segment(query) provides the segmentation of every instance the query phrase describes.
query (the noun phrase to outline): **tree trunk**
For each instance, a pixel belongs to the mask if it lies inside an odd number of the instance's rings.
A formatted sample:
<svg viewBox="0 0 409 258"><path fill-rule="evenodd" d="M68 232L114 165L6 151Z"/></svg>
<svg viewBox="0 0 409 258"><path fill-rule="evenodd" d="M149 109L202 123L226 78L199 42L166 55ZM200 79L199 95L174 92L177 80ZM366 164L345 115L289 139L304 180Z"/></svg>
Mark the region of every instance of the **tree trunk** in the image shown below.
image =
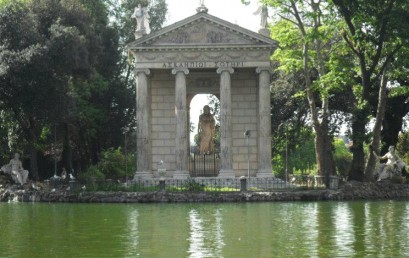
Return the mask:
<svg viewBox="0 0 409 258"><path fill-rule="evenodd" d="M63 124L64 128L64 132L63 149L63 163L68 173L72 173L73 166L72 159L72 150L70 140L70 134L68 122Z"/></svg>
<svg viewBox="0 0 409 258"><path fill-rule="evenodd" d="M336 174L336 168L333 156L332 146L332 142L331 138L328 134L328 128L325 128L325 124L321 124L321 126L314 126L315 134L315 140L314 140L316 151L316 159L318 171L318 175L323 176L331 176Z"/></svg>
<svg viewBox="0 0 409 258"><path fill-rule="evenodd" d="M396 146L398 139L399 133L402 129L403 123L403 118L409 111L409 103L404 103L408 96L397 96L399 97L388 98L386 107L385 116L383 122L381 135L382 139L381 154L387 153L389 145Z"/></svg>
<svg viewBox="0 0 409 258"><path fill-rule="evenodd" d="M29 171L35 181L37 181L39 180L38 167L38 152L35 145L36 145L34 140L30 145L30 171Z"/></svg>
<svg viewBox="0 0 409 258"><path fill-rule="evenodd" d="M386 102L386 87L388 79L386 73L388 68L385 68L382 75L381 86L380 84L379 93L377 111L376 119L375 124L373 130L373 138L371 144L371 148L369 152L369 156L366 165L364 174L365 176L365 181L373 181L373 174L378 158L380 145L381 131L382 123L384 118Z"/></svg>
<svg viewBox="0 0 409 258"><path fill-rule="evenodd" d="M367 121L366 115L362 115L367 112L364 110L357 110L353 112L356 113L352 122L352 140L353 144L351 149L352 149L353 158L352 163L349 174L349 180L363 181L364 177L365 157L364 150L365 128Z"/></svg>

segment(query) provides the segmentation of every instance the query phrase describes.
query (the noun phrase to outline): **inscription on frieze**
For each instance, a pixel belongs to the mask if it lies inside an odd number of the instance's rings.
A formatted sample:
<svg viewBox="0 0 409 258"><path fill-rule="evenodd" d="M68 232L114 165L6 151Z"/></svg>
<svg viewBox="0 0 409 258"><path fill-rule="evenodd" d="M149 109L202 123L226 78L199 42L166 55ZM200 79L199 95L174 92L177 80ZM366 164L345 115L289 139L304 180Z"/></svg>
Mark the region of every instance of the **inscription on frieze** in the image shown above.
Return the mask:
<svg viewBox="0 0 409 258"><path fill-rule="evenodd" d="M199 61L187 61L185 62L164 62L162 66L162 68L211 68L228 67L239 68L244 66L244 62L242 61L217 61L213 62Z"/></svg>

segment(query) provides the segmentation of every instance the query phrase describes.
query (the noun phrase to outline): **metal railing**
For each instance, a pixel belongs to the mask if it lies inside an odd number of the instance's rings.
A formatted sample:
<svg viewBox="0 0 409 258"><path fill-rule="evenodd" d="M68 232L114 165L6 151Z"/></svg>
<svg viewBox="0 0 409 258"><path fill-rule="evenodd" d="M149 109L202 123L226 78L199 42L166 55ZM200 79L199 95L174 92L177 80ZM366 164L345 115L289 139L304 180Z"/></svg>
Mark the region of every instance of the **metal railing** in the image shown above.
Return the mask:
<svg viewBox="0 0 409 258"><path fill-rule="evenodd" d="M54 188L61 188L66 187L73 191L111 191L115 192L119 191L128 192L153 192L157 191L176 192L207 192L212 193L245 191L252 192L269 192L326 189L325 177L317 176L291 176L289 182L283 180L278 178L256 178L252 177L230 178L225 179L217 178L195 178L181 179L159 178L130 181L126 183L110 180L93 180L88 182L70 181L67 187L67 182L59 181L49 181L50 186ZM329 178L329 189L337 189L340 182L340 177L333 176Z"/></svg>
<svg viewBox="0 0 409 258"><path fill-rule="evenodd" d="M220 169L220 159L218 155L219 154L214 153L210 154L202 154L192 153L190 156L189 165L190 175L193 177L215 177L217 176Z"/></svg>

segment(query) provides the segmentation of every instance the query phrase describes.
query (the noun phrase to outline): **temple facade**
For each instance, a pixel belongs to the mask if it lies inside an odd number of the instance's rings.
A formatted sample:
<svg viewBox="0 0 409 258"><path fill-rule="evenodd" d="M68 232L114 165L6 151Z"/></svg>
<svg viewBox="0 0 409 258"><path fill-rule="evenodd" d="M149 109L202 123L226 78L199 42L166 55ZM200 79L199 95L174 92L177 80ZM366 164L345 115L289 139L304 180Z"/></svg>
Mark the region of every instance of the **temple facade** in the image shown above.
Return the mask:
<svg viewBox="0 0 409 258"><path fill-rule="evenodd" d="M207 9L198 10L198 13L162 29L140 37L128 45L128 49L134 60L136 84L137 142L137 165L136 178L149 178L157 176L160 161L164 162L168 176L175 178L186 178L191 176L189 136L190 122L189 112L191 99L197 94L214 94L220 100L220 153L218 154L220 165L216 176L223 178L230 178L249 174L258 177L272 177L271 154L271 124L270 91L271 68L270 57L278 43L262 33L253 32L211 15L207 13ZM247 140L243 133L247 130L251 133Z"/></svg>

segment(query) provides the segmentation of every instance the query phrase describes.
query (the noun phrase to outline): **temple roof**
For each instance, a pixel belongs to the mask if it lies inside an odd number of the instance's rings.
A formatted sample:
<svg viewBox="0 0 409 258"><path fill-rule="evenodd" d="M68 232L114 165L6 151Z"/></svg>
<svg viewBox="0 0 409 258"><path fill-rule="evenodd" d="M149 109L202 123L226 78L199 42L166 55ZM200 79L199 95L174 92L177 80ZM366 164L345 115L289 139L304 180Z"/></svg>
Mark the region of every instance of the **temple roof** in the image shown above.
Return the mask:
<svg viewBox="0 0 409 258"><path fill-rule="evenodd" d="M152 50L187 49L247 49L251 48L276 50L278 44L277 41L258 33L249 30L204 12L198 12L198 13L173 24L144 36L127 45L128 49L135 53L141 51Z"/></svg>

